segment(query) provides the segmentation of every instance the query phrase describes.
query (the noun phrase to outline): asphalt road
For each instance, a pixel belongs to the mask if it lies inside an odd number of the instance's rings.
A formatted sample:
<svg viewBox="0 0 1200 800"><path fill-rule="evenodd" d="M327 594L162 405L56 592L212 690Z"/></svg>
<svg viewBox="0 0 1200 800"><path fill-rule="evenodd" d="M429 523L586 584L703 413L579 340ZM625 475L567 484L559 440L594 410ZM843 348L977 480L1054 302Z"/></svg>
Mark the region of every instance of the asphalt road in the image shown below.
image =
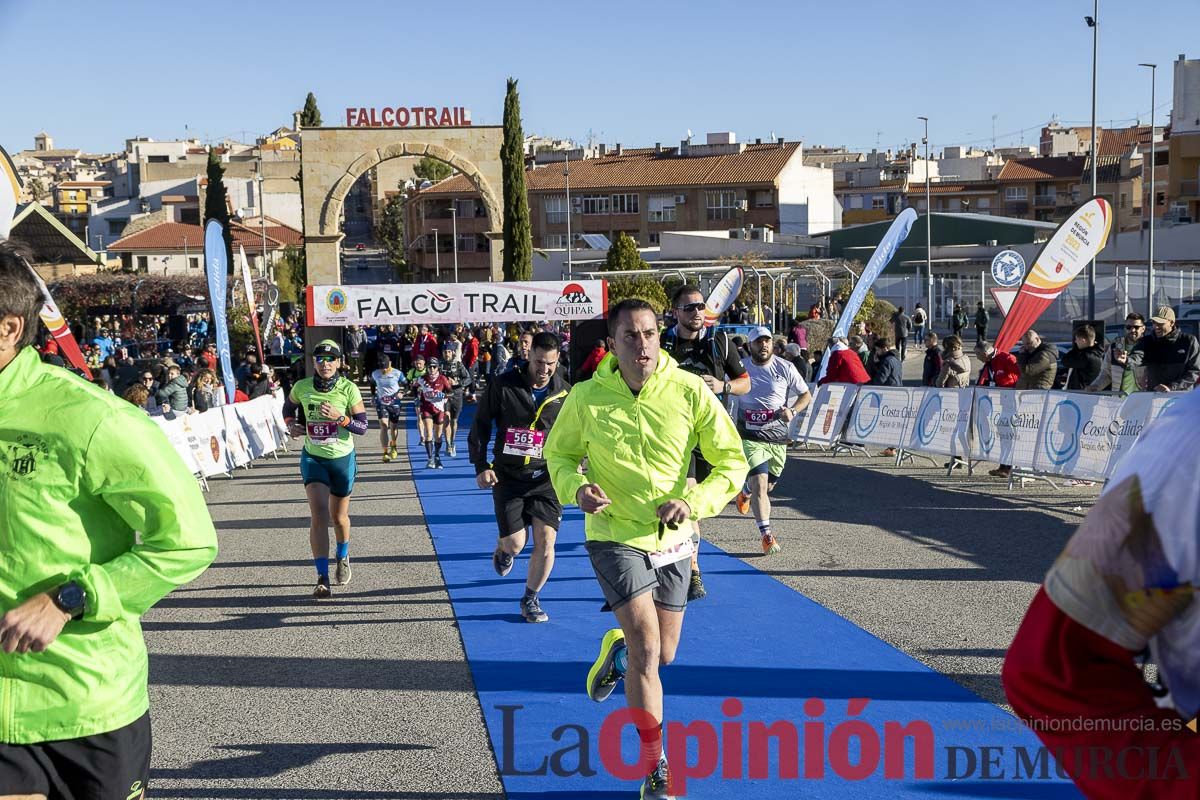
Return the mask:
<svg viewBox="0 0 1200 800"><path fill-rule="evenodd" d="M445 587L406 462L382 465L374 429L360 446L360 475L352 504L354 581L320 605L309 597L313 578L307 543L307 516L295 452L212 482L209 502L222 547L216 563L194 583L170 595L146 616L143 624L151 654L151 692L155 739L153 793L162 798L503 798L495 762ZM721 517L703 523L704 537L998 705L1005 703L998 675L1004 652L1040 580L1098 494L1099 487L1051 487L1036 482L1009 491L1000 479L957 472L952 477L925 461L894 468L891 459L839 455L794 450L773 497L772 523L784 549L778 556L762 557L754 521L729 506Z"/></svg>
<svg viewBox="0 0 1200 800"><path fill-rule="evenodd" d="M154 731L153 796L163 798L303 798L309 800L372 798L424 798L450 800L502 797L494 761L440 570L405 462L381 464L376 431L368 433L352 508L352 582L320 604L309 596L315 579L307 541L308 514L298 470L298 451L213 481L208 503L218 530L221 551L214 565L195 582L171 594L144 617L144 630L151 654L150 683Z"/></svg>

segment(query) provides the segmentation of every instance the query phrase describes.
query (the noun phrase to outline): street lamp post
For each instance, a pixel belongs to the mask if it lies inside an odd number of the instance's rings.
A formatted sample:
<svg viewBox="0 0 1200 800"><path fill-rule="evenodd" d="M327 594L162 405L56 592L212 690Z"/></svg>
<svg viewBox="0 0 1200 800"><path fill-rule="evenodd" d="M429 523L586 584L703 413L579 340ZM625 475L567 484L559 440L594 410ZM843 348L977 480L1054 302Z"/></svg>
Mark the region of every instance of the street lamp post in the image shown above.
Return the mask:
<svg viewBox="0 0 1200 800"><path fill-rule="evenodd" d="M261 254L260 273L260 277L266 277L269 273L267 266L267 253L265 227L265 207L264 180L262 172L262 162L260 157L258 166L260 167L256 177L258 189L258 194L262 249Z"/></svg>
<svg viewBox="0 0 1200 800"><path fill-rule="evenodd" d="M1155 102L1156 64L1142 63L1138 66L1151 68L1151 88L1150 155L1149 236L1147 318L1153 317L1155 311L1154 304L1154 243L1156 200L1155 169L1156 162L1155 141ZM1143 203L1143 215L1147 205Z"/></svg>
<svg viewBox="0 0 1200 800"><path fill-rule="evenodd" d="M563 173L565 183L566 205L566 248L567 270L569 278L573 276L571 245L571 211L569 181L569 150L565 154L566 158Z"/></svg>
<svg viewBox="0 0 1200 800"><path fill-rule="evenodd" d="M924 134L922 142L925 146L925 170L926 234L926 302L928 306L927 313L932 323L933 315L933 283L931 259L931 213L929 157L928 117L919 115L918 119L924 122Z"/></svg>
<svg viewBox="0 0 1200 800"><path fill-rule="evenodd" d="M457 217L457 212L456 201L452 200L450 208L452 219L452 245L453 255L454 277L455 284L459 281L457 251L457 229L456 225Z"/></svg>
<svg viewBox="0 0 1200 800"><path fill-rule="evenodd" d="M1098 0L1093 0L1094 4L1093 15L1085 17L1086 24L1093 29L1091 140L1090 152L1091 164L1091 186L1093 198L1097 196L1097 137L1096 114L1097 78L1098 22ZM1088 276L1088 299L1089 319L1096 320L1096 261L1094 256L1090 261Z"/></svg>
<svg viewBox="0 0 1200 800"><path fill-rule="evenodd" d="M438 229L433 227L435 258L435 278L440 281L440 257L439 250L440 246L438 236Z"/></svg>

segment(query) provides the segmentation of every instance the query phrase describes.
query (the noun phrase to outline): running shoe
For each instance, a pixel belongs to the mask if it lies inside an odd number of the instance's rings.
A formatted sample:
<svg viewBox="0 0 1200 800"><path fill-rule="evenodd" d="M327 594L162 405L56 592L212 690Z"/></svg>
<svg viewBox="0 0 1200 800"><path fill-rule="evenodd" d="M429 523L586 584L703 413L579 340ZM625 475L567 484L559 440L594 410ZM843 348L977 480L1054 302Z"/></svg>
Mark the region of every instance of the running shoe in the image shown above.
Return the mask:
<svg viewBox="0 0 1200 800"><path fill-rule="evenodd" d="M526 622L533 623L542 623L548 621L548 615L541 609L538 597L535 595L521 600L521 613Z"/></svg>
<svg viewBox="0 0 1200 800"><path fill-rule="evenodd" d="M442 469L444 468L441 460L439 456L435 456L434 463L434 469Z"/></svg>
<svg viewBox="0 0 1200 800"><path fill-rule="evenodd" d="M448 444L448 457L452 458L456 457L456 447L452 444Z"/></svg>
<svg viewBox="0 0 1200 800"><path fill-rule="evenodd" d="M392 460L398 459L398 450L394 444L390 449L390 456Z"/></svg>
<svg viewBox="0 0 1200 800"><path fill-rule="evenodd" d="M675 800L675 796L669 793L670 776L668 763L665 758L661 758L655 769L645 780L642 785L640 797L644 800Z"/></svg>
<svg viewBox="0 0 1200 800"><path fill-rule="evenodd" d="M313 592L313 597L318 599L329 598L331 595L330 585L328 576L323 575L319 577Z"/></svg>
<svg viewBox="0 0 1200 800"><path fill-rule="evenodd" d="M1011 476L1011 467L1001 466L988 471L988 475L995 477L999 477L1006 478Z"/></svg>
<svg viewBox="0 0 1200 800"><path fill-rule="evenodd" d="M393 460L394 456L392 455L391 451L385 451L383 454L382 459L384 463L388 463Z"/></svg>
<svg viewBox="0 0 1200 800"><path fill-rule="evenodd" d="M602 702L610 696L625 673L617 668L617 656L625 649L625 638L620 627L607 632L602 640L599 655L589 671L587 681L587 694L594 702Z"/></svg>
<svg viewBox="0 0 1200 800"><path fill-rule="evenodd" d="M426 469L431 469L435 468L435 460L431 458L427 460Z"/></svg>
<svg viewBox="0 0 1200 800"><path fill-rule="evenodd" d="M512 569L514 562L514 558L511 554L504 553L498 546L493 555L492 559L494 568L498 575L502 577L506 576Z"/></svg>
<svg viewBox="0 0 1200 800"><path fill-rule="evenodd" d="M762 535L761 540L761 544L764 555L772 555L780 552L781 548L775 537L770 532Z"/></svg>
<svg viewBox="0 0 1200 800"><path fill-rule="evenodd" d="M702 599L706 596L706 591L701 574L698 570L693 570L691 573L687 598L689 602L696 601Z"/></svg>
<svg viewBox="0 0 1200 800"><path fill-rule="evenodd" d="M351 581L352 573L348 558L337 559L335 574L336 582L340 585L346 585Z"/></svg>
<svg viewBox="0 0 1200 800"><path fill-rule="evenodd" d="M746 516L750 510L750 497L743 491L739 491L739 492L735 499L736 506L739 513Z"/></svg>

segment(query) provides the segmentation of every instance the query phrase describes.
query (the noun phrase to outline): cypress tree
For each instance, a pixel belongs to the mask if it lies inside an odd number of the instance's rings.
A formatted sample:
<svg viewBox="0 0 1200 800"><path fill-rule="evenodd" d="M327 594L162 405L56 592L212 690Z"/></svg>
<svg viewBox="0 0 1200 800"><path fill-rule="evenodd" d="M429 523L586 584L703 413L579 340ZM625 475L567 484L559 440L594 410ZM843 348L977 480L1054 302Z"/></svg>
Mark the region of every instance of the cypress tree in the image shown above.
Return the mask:
<svg viewBox="0 0 1200 800"><path fill-rule="evenodd" d="M227 260L227 269L231 274L233 270L232 240L226 188L223 182L223 174L224 170L215 148L210 148L208 156L207 171L207 178L208 182L205 201L204 221L205 226L211 218L220 221L224 227L224 236Z"/></svg>
<svg viewBox="0 0 1200 800"><path fill-rule="evenodd" d="M501 151L504 208L503 217L503 270L505 281L529 281L532 277L532 234L525 179L524 144L516 79L508 78L505 99L503 125L504 140Z"/></svg>
<svg viewBox="0 0 1200 800"><path fill-rule="evenodd" d="M302 127L320 127L322 123L321 115L314 94L310 91L307 95L304 107L301 112L299 121Z"/></svg>

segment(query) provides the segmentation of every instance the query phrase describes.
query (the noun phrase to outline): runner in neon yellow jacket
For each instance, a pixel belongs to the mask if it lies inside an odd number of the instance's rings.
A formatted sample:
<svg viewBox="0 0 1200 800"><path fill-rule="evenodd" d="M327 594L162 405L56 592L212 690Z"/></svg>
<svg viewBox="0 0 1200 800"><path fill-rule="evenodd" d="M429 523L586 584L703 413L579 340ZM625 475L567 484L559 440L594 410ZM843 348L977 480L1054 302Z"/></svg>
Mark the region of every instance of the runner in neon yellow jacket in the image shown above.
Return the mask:
<svg viewBox="0 0 1200 800"><path fill-rule="evenodd" d="M689 505L693 521L717 515L737 493L748 471L737 429L717 397L700 378L681 369L671 357L660 350L656 369L635 397L619 373L615 356L606 356L591 379L577 384L565 401L545 446L545 455L555 491L563 504L575 505L578 490L591 482L602 486L612 503L597 513L586 515L586 539L617 542L648 552L676 545L690 536L690 526L666 531L660 540L656 508L669 498L680 498ZM687 485L688 456L697 445L714 469L707 479L689 489ZM585 455L588 459L588 474L580 474L576 468Z"/></svg>
<svg viewBox="0 0 1200 800"><path fill-rule="evenodd" d="M609 353L590 380L576 384L564 403L543 451L556 493L564 504L576 504L587 514L585 547L604 596L620 627L607 631L586 680L586 691L592 701L606 701L619 681L625 680L625 696L641 741L642 799L663 800L685 792L673 790L669 766L662 748L663 690L658 671L675 659L688 599L691 556L694 550L690 520L716 515L729 501L747 475L748 467L734 423L702 378L682 370L659 346L658 316L646 301L630 298L609 309ZM691 455L697 445L712 471L704 481L688 489L687 476ZM583 457L589 459L586 477L577 470Z"/></svg>
<svg viewBox="0 0 1200 800"><path fill-rule="evenodd" d="M217 546L214 527L195 479L145 412L54 365L43 364L32 346L23 346L0 372L0 583L0 700L0 743L19 745L86 737L125 727L148 710L147 657L138 618L170 591L198 576L215 557ZM68 581L74 581L87 593L80 616L69 621L42 652L9 652L16 618Z"/></svg>

